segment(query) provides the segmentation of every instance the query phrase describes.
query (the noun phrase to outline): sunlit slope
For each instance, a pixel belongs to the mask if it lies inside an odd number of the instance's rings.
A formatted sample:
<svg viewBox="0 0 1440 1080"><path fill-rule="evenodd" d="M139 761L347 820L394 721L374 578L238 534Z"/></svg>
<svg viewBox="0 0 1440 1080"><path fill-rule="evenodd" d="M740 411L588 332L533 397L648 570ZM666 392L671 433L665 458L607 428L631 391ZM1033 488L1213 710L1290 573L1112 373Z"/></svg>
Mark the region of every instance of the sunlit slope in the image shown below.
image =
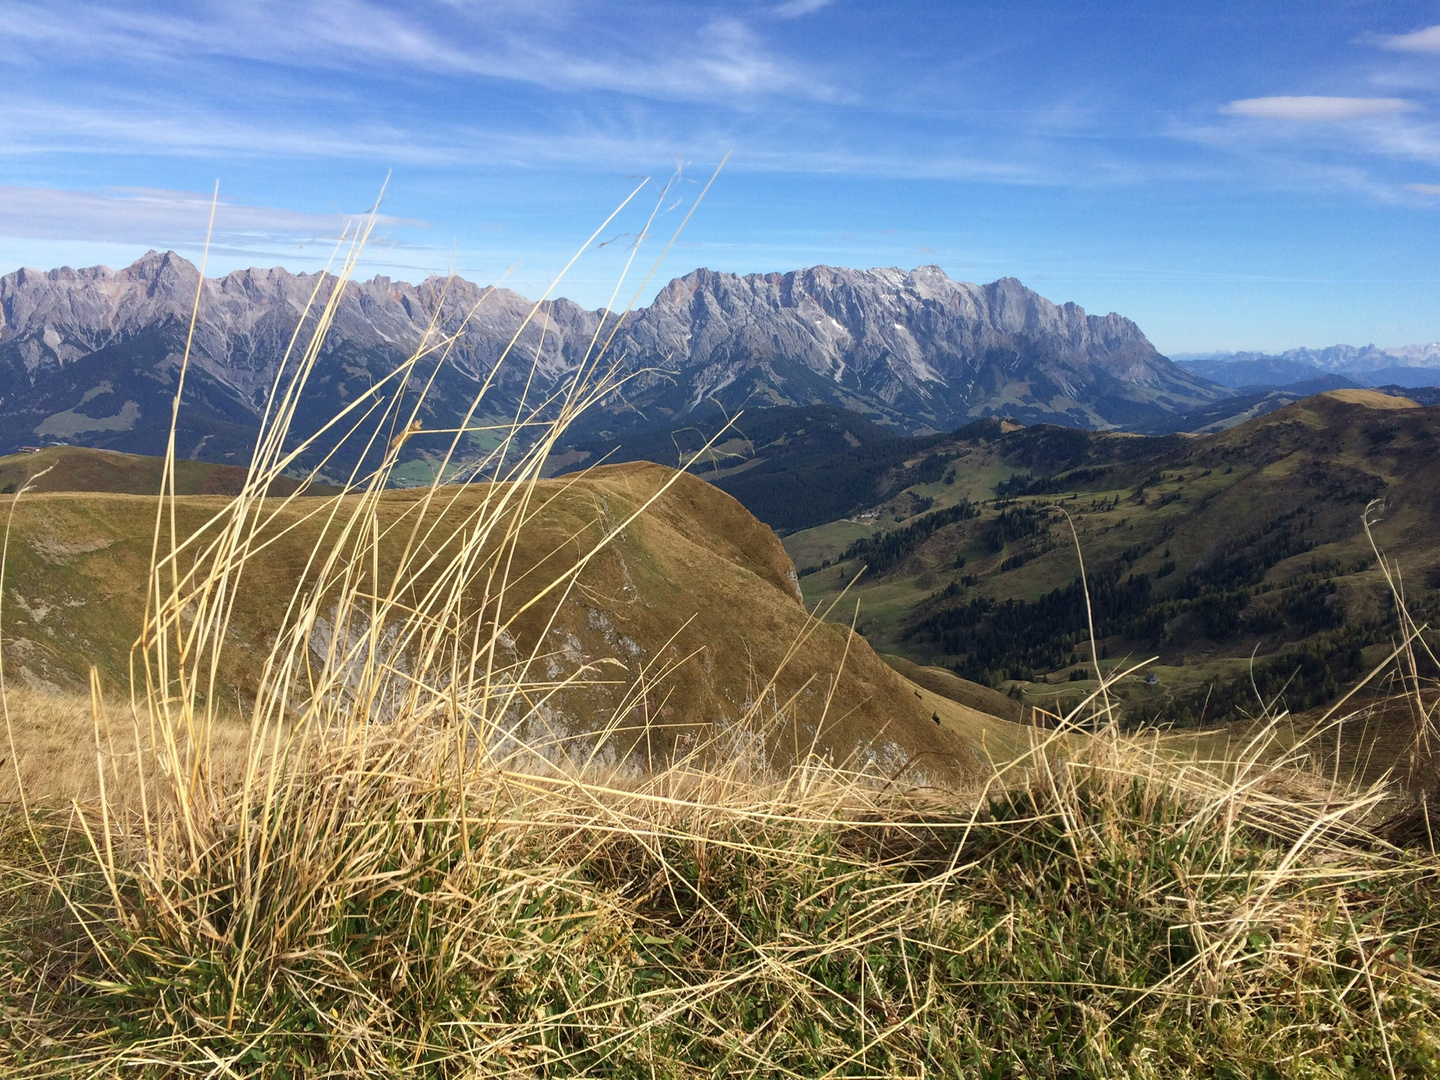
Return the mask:
<svg viewBox="0 0 1440 1080"><path fill-rule="evenodd" d="M781 763L812 751L913 780L956 781L979 764L971 751L980 713L957 726L921 690L902 679L844 626L815 623L800 600L790 560L773 534L732 498L694 477L682 476L649 510L591 558L551 621L554 599L545 599L507 621L502 639L510 662L520 664L534 653L529 676L561 680L590 664L583 687L563 690L525 721L548 729L516 732L537 741L572 739L584 745L596 725L619 713L624 732L610 742L639 757L662 760L698 742ZM139 631L156 504L150 497L90 493L44 493L22 497L14 508L4 595L3 628L7 676L30 685L80 689L92 663L112 688L125 685L131 646ZM539 485L511 564L504 613L519 613L531 596L653 495L672 474L664 467L640 463L605 467ZM233 643L216 693L242 704L258 683L261 661L319 534L330 499L294 502L266 532L268 547L248 568L230 633ZM429 527L466 514L489 492L475 486L443 489L435 506L424 512L424 493L400 490L382 496L383 558L396 558L419 520L422 551ZM738 721L762 697L783 716L758 747L742 738ZM218 497L194 496L178 500L179 535L196 531L225 504ZM311 648L323 648L331 629L322 623L312 634ZM423 577L407 587L423 590Z"/></svg>
<svg viewBox="0 0 1440 1080"><path fill-rule="evenodd" d="M1411 409L1420 407L1418 403L1404 396L1387 394L1379 391L1362 388L1341 388L1326 392L1318 397L1349 404L1357 404L1380 410Z"/></svg>

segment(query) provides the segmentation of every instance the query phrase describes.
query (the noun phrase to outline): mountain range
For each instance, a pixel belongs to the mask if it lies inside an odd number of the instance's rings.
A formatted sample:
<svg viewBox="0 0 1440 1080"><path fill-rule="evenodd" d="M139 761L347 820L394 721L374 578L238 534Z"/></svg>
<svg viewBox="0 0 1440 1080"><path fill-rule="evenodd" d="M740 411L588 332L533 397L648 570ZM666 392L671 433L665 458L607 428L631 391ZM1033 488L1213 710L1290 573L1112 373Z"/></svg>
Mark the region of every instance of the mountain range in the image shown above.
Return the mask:
<svg viewBox="0 0 1440 1080"><path fill-rule="evenodd" d="M650 305L626 315L607 353L631 378L590 421L593 428L630 430L682 420L701 406L833 405L855 411L906 435L948 430L975 418L997 415L1100 429L1139 426L1225 397L1224 389L1161 356L1133 322L1117 314L1089 315L1074 303L1055 305L1010 277L984 285L954 282L935 266L910 270L813 267L782 274L735 275L700 269L669 282ZM196 289L201 299L176 438L180 456L221 461L245 460L288 345L308 338L317 308L335 288L335 278L274 268L239 271L201 283L198 268L176 254L152 252L125 268L22 270L0 277L0 450L61 441L145 453L163 452ZM539 400L585 363L593 341L611 334L617 316L560 299L543 302L527 324L533 303L516 293L455 278L432 278L415 285L378 278L346 284L299 410L296 429L310 432L384 381L423 342L456 336L427 397L423 428L454 428L512 340L518 361L501 369L480 410L483 419L512 416L524 393ZM415 455L442 450L449 438L419 436L407 444ZM439 356L433 352L411 379L426 378Z"/></svg>
<svg viewBox="0 0 1440 1080"><path fill-rule="evenodd" d="M1440 385L1440 342L1383 349L1372 344L1364 346L1336 345L1320 349L1297 348L1278 354L1247 352L1200 354L1177 354L1174 358L1180 365L1195 374L1233 389L1284 386L1306 382L1328 375L1346 376L1358 386L1400 385L1407 388Z"/></svg>

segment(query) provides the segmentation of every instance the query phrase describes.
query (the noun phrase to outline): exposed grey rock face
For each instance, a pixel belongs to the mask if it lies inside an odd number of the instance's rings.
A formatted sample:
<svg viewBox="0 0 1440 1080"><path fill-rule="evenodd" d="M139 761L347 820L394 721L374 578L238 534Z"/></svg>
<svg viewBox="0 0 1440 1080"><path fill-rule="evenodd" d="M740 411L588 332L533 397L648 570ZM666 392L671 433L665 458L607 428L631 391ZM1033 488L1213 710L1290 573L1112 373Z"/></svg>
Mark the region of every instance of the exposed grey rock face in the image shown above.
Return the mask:
<svg viewBox="0 0 1440 1080"><path fill-rule="evenodd" d="M199 282L198 268L174 253L150 253L120 272L100 266L83 270L21 271L0 278L0 348L16 350L30 373L50 362L62 364L177 322L188 325ZM479 287L462 279L430 279L418 286L381 278L348 284L335 311L331 343L359 349L380 349L403 360L430 334L464 327L453 361L473 376L488 371L532 310L532 302L509 290ZM334 280L318 274L294 274L276 268L238 271L203 283L191 362L247 397L270 390L277 368L309 307L312 321L330 298ZM538 357L542 376L553 380L576 363L575 347L588 345L598 317L565 299L548 304L528 326L517 345L529 359Z"/></svg>
<svg viewBox="0 0 1440 1080"><path fill-rule="evenodd" d="M351 283L335 298L333 277L274 269L239 271L201 284L197 267L173 253L150 253L128 268L15 272L0 279L0 449L51 439L150 453L162 451L198 287L200 296L177 445L180 454L233 461L248 458L265 405L293 341L303 351L328 301L334 300L333 323L296 419L300 431L315 430L344 407L367 394L424 344L459 332L453 348L421 358L410 381L421 381L441 364L425 426L452 428L467 411L502 352L512 343L525 362L504 368L490 403L499 413L513 409L533 360L541 393L584 358L600 318L565 299L546 304L532 314L534 304L510 290L480 287L460 279L430 279L417 286L381 278Z"/></svg>
<svg viewBox="0 0 1440 1080"><path fill-rule="evenodd" d="M911 432L948 429L976 416L1001 414L1094 427L1128 426L1214 399L1218 389L1161 357L1134 324L1118 315L1092 316L1073 304L1057 306L1010 278L982 286L953 282L936 266L913 270L813 267L791 273L741 276L698 270L666 285L653 304L628 316L609 354L641 374L626 387L625 400L662 422L712 399L729 408L822 402L857 409ZM201 283L197 268L173 253L151 252L130 267L16 271L0 280L0 450L47 436L150 453L161 447L197 290L199 296L180 452L222 458L244 457L291 340L305 344L335 285L332 278L277 269L240 271ZM376 279L348 284L337 303L300 420L319 423L368 391L422 344L459 332L438 374L425 426L454 425L514 339L516 361L497 381L481 413L510 414L534 363L531 392L547 392L584 362L598 333L615 317L560 299L539 307L512 291L434 277L418 285ZM440 357L435 353L416 368L425 375Z"/></svg>
<svg viewBox="0 0 1440 1080"><path fill-rule="evenodd" d="M713 394L732 407L751 394L796 404L863 402L862 408L911 431L948 429L974 417L1003 413L1101 428L1135 423L1139 414L1159 413L1215 399L1216 389L1161 357L1132 321L1118 315L1090 316L1075 304L1057 306L1010 277L982 286L954 282L935 265L909 271L814 267L790 273L742 276L699 270L671 282L629 326L623 340L633 363L654 365L675 374L690 396L670 403L676 413Z"/></svg>

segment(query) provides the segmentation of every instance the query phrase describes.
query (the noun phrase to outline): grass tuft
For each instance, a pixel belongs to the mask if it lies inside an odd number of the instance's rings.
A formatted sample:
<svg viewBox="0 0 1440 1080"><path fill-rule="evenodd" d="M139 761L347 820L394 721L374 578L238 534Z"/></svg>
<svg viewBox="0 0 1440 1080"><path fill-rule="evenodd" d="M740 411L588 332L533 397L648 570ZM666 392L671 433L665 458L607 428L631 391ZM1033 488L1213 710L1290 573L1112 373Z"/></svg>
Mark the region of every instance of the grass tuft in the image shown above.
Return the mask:
<svg viewBox="0 0 1440 1080"><path fill-rule="evenodd" d="M460 790L436 766L448 747L383 737L311 757L293 776L294 794L248 832L226 827L195 863L172 871L164 907L135 867L105 863L63 814L39 829L52 869L41 872L25 837L10 836L12 877L29 859L29 890L12 894L5 946L13 962L7 1019L14 1074L208 1075L218 1067L251 1076L766 1075L1214 1076L1429 1075L1440 1066L1436 860L1386 846L1354 820L1366 808L1300 804L1272 764L1247 790L1108 737L965 811L953 798L879 792L842 774L728 782L677 768L627 787L574 778L478 772ZM264 894L246 892L246 866L271 862ZM237 824L237 795L215 823Z"/></svg>

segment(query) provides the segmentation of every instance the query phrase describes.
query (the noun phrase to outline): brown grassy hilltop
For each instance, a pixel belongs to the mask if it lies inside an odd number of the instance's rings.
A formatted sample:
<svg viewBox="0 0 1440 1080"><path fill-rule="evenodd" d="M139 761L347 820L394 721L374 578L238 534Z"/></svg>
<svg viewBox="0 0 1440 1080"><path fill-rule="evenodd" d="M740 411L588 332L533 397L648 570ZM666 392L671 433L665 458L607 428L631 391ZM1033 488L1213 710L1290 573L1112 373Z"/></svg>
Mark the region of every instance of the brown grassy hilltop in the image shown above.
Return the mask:
<svg viewBox="0 0 1440 1080"><path fill-rule="evenodd" d="M512 657L525 656L543 640L541 666L557 680L585 664L609 664L602 677L562 691L544 712L553 730L519 733L578 746L594 735L595 717L611 718L643 680L646 690L628 705L627 728L609 754L664 762L688 747L718 739L765 695L787 718L762 748L737 744L731 748L778 766L812 752L888 775L953 783L975 773L980 736L1001 749L1024 742L1021 730L911 684L880 662L866 642L844 627L814 622L800 600L790 561L774 535L730 497L694 477L682 476L644 514L591 559L554 620L543 603L516 624L508 649ZM25 495L5 511L12 513L3 625L5 657L10 681L72 693L84 690L90 665L98 667L113 697L129 683L131 647L139 636L156 501L138 495L52 491ZM630 515L672 476L663 466L634 463L541 483L512 566L512 604L523 606L530 590L598 542L609 527ZM230 634L220 693L234 708L255 695L264 657L320 529L319 499L292 503L271 527L264 555L247 567ZM422 492L394 490L380 499L379 518L393 538L382 549L395 559L426 498ZM487 498L484 484L442 490L442 509L423 510L425 528L444 531ZM224 506L224 499L196 495L178 500L181 534L198 529ZM70 451L68 459L95 453L110 467L121 454ZM321 649L331 628L321 622L311 649ZM74 468L71 474L93 479L99 470ZM443 545L426 554L445 559Z"/></svg>
<svg viewBox="0 0 1440 1080"><path fill-rule="evenodd" d="M884 495L870 512L787 535L807 600L820 604L844 591L861 601L863 631L877 649L958 674L1054 711L1096 687L1073 525L1085 562L1103 665L1108 672L1130 659L1153 658L1154 685L1135 680L1119 688L1130 723L1208 724L1241 720L1272 705L1298 711L1326 704L1365 676L1392 647L1395 610L1389 585L1375 558L1371 536L1400 570L1407 602L1424 621L1440 604L1440 560L1433 537L1440 496L1440 409L1376 392L1347 390L1317 395L1211 436L1147 438L1039 426L930 442L886 476Z"/></svg>

